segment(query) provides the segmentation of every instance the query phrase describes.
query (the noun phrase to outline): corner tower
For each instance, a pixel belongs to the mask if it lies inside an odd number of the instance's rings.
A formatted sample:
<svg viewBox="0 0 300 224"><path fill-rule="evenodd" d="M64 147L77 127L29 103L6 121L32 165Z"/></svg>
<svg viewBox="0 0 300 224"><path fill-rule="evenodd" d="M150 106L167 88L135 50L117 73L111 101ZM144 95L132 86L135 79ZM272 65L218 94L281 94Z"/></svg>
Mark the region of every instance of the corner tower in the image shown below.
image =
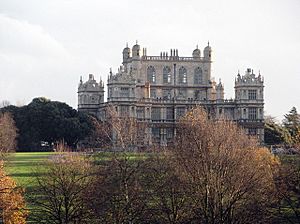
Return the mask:
<svg viewBox="0 0 300 224"><path fill-rule="evenodd" d="M82 79L81 77L78 89L78 111L82 111L97 116L100 104L104 102L104 85L101 79L99 83L97 83L97 82L94 78L93 74L89 74L89 78L87 82L83 83Z"/></svg>
<svg viewBox="0 0 300 224"><path fill-rule="evenodd" d="M264 81L260 74L257 76L254 74L252 69L248 68L245 73L245 75L238 74L235 83L235 98L237 105L237 120L240 125L244 128L249 135L257 136L260 141L263 142L264 138L264 91L263 93L264 87Z"/></svg>

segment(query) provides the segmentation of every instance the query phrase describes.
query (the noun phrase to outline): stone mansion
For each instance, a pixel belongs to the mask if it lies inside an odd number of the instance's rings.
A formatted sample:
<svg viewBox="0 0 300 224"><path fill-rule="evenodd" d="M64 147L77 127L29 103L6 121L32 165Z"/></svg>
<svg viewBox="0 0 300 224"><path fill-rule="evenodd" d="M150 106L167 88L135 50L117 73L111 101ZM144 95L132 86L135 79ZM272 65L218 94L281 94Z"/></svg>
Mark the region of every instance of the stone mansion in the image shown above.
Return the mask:
<svg viewBox="0 0 300 224"><path fill-rule="evenodd" d="M192 57L187 57L179 56L177 49L171 49L170 52L163 52L156 56L147 55L147 48L142 48L136 43L131 49L127 46L123 51L123 61L117 73L110 72L107 83L107 101L104 103L104 85L102 81L97 82L92 74L89 75L89 79L84 83L81 77L78 89L78 110L87 112L96 116L100 119L105 120L105 111L108 106L114 106L120 116L130 116L149 124L147 129L144 134L150 136L139 144L146 145L157 143L164 145L171 141L176 131L174 127L177 120L191 108L197 105L205 107L209 115L217 119L221 117L225 117L236 122L245 129L246 133L257 136L262 143L264 136L264 97L263 93L264 89L264 81L260 74L256 76L251 69L247 69L245 74L237 74L235 81L235 99L228 100L224 98L224 88L221 82L217 83L211 78L212 50L210 46L206 46L202 52L197 47L192 53Z"/></svg>

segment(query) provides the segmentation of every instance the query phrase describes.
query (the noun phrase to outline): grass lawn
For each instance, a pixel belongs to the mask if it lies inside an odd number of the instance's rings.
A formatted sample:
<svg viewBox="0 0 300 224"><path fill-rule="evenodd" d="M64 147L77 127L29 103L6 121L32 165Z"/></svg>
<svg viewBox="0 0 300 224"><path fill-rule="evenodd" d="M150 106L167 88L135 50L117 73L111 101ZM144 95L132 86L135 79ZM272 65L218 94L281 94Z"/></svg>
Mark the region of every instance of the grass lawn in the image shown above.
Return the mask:
<svg viewBox="0 0 300 224"><path fill-rule="evenodd" d="M6 165L6 170L8 175L12 177L16 181L18 186L25 188L26 191L35 186L34 176L38 169L37 168L43 164L43 161L47 160L50 156L54 154L53 152L25 152L23 153L15 153L10 156L7 164Z"/></svg>

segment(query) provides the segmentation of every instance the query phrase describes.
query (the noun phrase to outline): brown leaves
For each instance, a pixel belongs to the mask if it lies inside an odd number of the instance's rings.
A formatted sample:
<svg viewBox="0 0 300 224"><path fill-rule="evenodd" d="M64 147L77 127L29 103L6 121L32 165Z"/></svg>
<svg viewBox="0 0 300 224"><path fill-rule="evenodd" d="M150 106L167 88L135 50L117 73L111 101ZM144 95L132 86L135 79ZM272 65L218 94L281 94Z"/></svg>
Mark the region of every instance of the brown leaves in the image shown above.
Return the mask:
<svg viewBox="0 0 300 224"><path fill-rule="evenodd" d="M3 169L3 164L4 163L0 162L0 208L3 212L3 219L4 223L13 224L21 224L26 223L26 218L28 214L27 210L25 208L25 202L22 195L24 193L22 189L16 187L16 183L13 179L6 175Z"/></svg>
<svg viewBox="0 0 300 224"><path fill-rule="evenodd" d="M14 121L10 114L6 113L2 114L0 112L0 160L4 153L9 152L14 150L16 145L16 141L15 140L17 136L17 129L16 129Z"/></svg>

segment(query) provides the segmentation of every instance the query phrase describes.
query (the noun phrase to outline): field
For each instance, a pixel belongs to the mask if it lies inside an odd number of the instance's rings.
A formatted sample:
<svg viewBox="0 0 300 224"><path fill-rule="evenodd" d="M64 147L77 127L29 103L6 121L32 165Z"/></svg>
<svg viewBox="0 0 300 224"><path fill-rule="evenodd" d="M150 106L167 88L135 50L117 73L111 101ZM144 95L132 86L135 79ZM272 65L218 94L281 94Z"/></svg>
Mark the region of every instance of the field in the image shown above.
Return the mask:
<svg viewBox="0 0 300 224"><path fill-rule="evenodd" d="M43 173L39 172L40 168L44 165L46 161L56 154L52 152L34 152L30 153L15 153L10 156L8 161L6 167L7 174L16 180L18 186L25 189L25 198L27 201L30 197L35 195L35 188L37 184L35 180L35 175L43 175ZM114 157L114 153L98 153L92 156L92 158L96 164L100 164L112 159ZM280 156L281 163L296 163L300 167L300 158L290 155ZM148 153L130 153L128 155L130 160L142 160L150 156ZM294 218L291 210L287 208L283 212L288 216L293 219ZM32 210L33 208L28 202L27 206L29 210ZM277 220L278 223L285 223L281 220ZM29 223L31 223L29 217Z"/></svg>
<svg viewBox="0 0 300 224"><path fill-rule="evenodd" d="M35 184L34 177L35 174L38 174L38 167L43 165L43 162L52 156L55 153L49 152L33 152L31 153L18 153L12 154L9 158L6 170L8 174L9 175L14 178L17 183L17 185L26 189L26 191L31 190L31 188L33 188Z"/></svg>

